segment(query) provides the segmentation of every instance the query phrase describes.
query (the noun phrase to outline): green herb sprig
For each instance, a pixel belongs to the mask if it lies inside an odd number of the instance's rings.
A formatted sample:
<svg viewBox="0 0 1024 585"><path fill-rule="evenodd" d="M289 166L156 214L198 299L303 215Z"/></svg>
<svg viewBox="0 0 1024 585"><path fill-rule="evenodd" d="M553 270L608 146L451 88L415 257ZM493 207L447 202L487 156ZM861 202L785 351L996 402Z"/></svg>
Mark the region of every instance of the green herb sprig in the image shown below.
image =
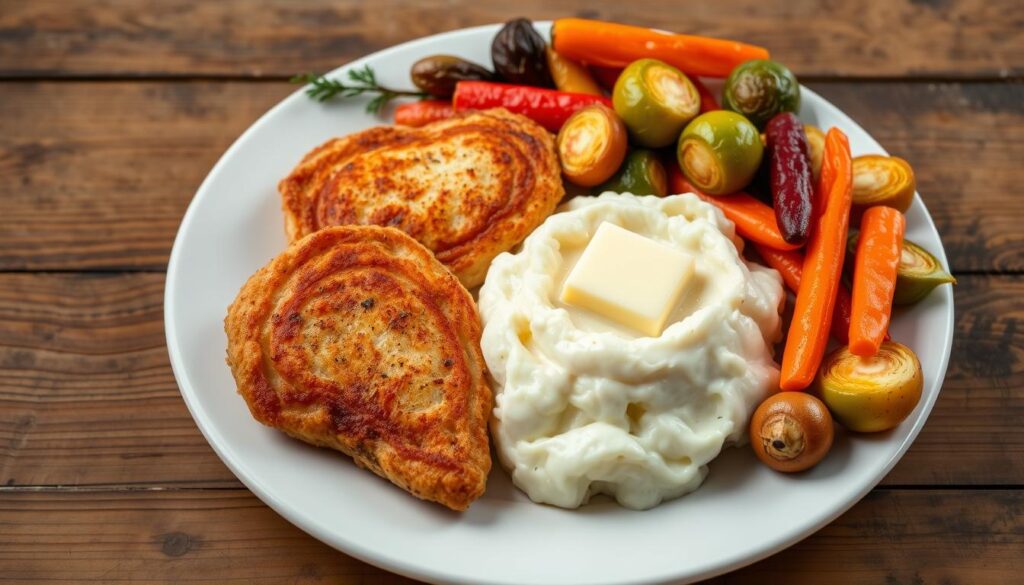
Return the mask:
<svg viewBox="0 0 1024 585"><path fill-rule="evenodd" d="M366 112L377 115L392 99L403 96L416 97L421 99L429 97L428 93L417 91L397 90L380 85L377 81L373 69L368 65L360 69L352 69L347 72L348 84L339 80L311 73L297 75L289 80L293 83L307 85L306 93L310 98L319 102L323 102L336 97L346 98L375 93L379 94L366 105Z"/></svg>

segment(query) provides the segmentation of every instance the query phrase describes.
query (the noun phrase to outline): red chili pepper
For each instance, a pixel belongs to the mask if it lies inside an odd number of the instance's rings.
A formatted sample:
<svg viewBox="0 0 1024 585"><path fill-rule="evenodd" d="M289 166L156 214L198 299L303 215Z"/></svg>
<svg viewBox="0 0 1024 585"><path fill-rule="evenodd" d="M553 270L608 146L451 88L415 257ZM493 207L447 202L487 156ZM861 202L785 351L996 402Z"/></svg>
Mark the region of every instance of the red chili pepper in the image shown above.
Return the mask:
<svg viewBox="0 0 1024 585"><path fill-rule="evenodd" d="M401 104L396 108L394 118L395 124L406 126L419 127L435 121L451 118L455 112L451 103L447 101L435 100L425 100L416 102Z"/></svg>
<svg viewBox="0 0 1024 585"><path fill-rule="evenodd" d="M460 81L456 85L453 101L454 109L458 111L474 109L479 110L500 107L525 116L533 120L552 132L557 132L568 118L579 109L597 103L612 107L611 101L604 97L585 94L570 93L541 88L479 81Z"/></svg>
<svg viewBox="0 0 1024 585"><path fill-rule="evenodd" d="M708 112L722 109L714 96L711 92L697 76L691 76L688 76L696 88L701 98L701 104L699 112L701 114Z"/></svg>
<svg viewBox="0 0 1024 585"><path fill-rule="evenodd" d="M809 236L813 214L813 199L812 176L806 136L801 122L793 113L785 112L774 116L764 128L770 155L770 178L774 209L778 226L786 242L800 245L804 244Z"/></svg>

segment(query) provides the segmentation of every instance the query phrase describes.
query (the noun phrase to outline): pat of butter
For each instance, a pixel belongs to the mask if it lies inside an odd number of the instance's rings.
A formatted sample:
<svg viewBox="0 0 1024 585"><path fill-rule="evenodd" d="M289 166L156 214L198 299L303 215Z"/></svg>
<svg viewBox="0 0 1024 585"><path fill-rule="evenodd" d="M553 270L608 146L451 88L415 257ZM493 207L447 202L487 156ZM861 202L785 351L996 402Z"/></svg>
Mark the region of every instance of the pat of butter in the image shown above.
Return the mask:
<svg viewBox="0 0 1024 585"><path fill-rule="evenodd" d="M693 261L688 255L670 247L634 233L611 223L606 222L601 224L564 283L560 298L563 303L588 310L623 324L652 337L659 336L671 311L677 303L693 271Z"/></svg>

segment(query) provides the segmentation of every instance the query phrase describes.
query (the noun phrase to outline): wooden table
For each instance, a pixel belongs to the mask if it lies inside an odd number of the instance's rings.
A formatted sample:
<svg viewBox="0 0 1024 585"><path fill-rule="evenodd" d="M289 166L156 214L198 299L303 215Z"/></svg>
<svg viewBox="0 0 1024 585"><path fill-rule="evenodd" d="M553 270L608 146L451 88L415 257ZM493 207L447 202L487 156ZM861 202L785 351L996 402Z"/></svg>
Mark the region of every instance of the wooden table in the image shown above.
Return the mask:
<svg viewBox="0 0 1024 585"><path fill-rule="evenodd" d="M740 39L767 46L808 85L847 112L889 149L911 161L957 277L955 347L940 398L916 444L878 488L832 525L779 555L712 582L721 583L1006 584L1024 579L1024 173L1024 15L1019 0L650 1L572 0L555 9L550 1L330 0L245 2L0 0L0 582L398 583L404 580L336 552L288 524L251 495L216 457L189 416L169 367L163 332L162 298L167 257L183 211L205 174L230 143L263 112L294 89L286 80L297 71L322 71L389 45L437 32L529 14L536 19L580 15Z"/></svg>

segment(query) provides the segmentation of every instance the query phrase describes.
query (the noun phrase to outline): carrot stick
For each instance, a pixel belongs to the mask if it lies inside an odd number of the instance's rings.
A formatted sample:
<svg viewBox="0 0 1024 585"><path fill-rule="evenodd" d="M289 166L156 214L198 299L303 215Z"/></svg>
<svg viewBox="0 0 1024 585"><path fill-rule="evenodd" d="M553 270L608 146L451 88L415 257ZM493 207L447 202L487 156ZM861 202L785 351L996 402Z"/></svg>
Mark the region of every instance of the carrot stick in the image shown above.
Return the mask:
<svg viewBox="0 0 1024 585"><path fill-rule="evenodd" d="M803 390L813 381L821 362L828 341L828 331L824 324L831 324L843 265L852 199L852 159L847 136L836 128L831 128L826 136L821 180L819 188L824 205L808 243L802 273L807 278L802 278L797 294L793 317L785 347L779 386L786 391Z"/></svg>
<svg viewBox="0 0 1024 585"><path fill-rule="evenodd" d="M672 193L684 193L691 192L720 209L726 217L734 223L739 234L746 239L779 250L796 250L798 245L787 243L783 238L777 226L774 211L769 207L746 193L741 192L724 196L712 196L702 193L685 178L677 164L669 164L670 173L670 189Z"/></svg>
<svg viewBox="0 0 1024 585"><path fill-rule="evenodd" d="M778 271L787 287L794 293L798 292L801 280L804 260L803 254L798 251L787 251L777 250L755 243L754 247L765 262L772 268ZM851 319L851 294L844 285L840 282L837 292L836 302L831 323L830 335L844 345L848 343Z"/></svg>
<svg viewBox="0 0 1024 585"><path fill-rule="evenodd" d="M905 230L905 219L901 212L891 207L877 206L867 209L863 214L860 233L854 263L853 289L851 323L849 331L849 346L851 353L863 357L870 357L877 353L881 345L891 317L892 301L896 285L897 269L901 257L903 237Z"/></svg>
<svg viewBox="0 0 1024 585"><path fill-rule="evenodd" d="M701 99L701 103L699 113L702 114L708 112L722 109L714 96L711 92L698 77L694 75L695 76L688 76L689 78L696 88Z"/></svg>
<svg viewBox="0 0 1024 585"><path fill-rule="evenodd" d="M424 100L400 105L396 108L394 115L395 124L416 127L423 126L432 122L452 117L455 113L450 101L432 100Z"/></svg>
<svg viewBox="0 0 1024 585"><path fill-rule="evenodd" d="M567 57L593 65L609 67L624 67L637 59L646 58L655 58L674 66L688 74L721 78L727 77L734 67L748 60L769 58L769 52L764 48L733 41L668 33L647 28L599 21L573 18L555 19L552 32L554 50Z"/></svg>

